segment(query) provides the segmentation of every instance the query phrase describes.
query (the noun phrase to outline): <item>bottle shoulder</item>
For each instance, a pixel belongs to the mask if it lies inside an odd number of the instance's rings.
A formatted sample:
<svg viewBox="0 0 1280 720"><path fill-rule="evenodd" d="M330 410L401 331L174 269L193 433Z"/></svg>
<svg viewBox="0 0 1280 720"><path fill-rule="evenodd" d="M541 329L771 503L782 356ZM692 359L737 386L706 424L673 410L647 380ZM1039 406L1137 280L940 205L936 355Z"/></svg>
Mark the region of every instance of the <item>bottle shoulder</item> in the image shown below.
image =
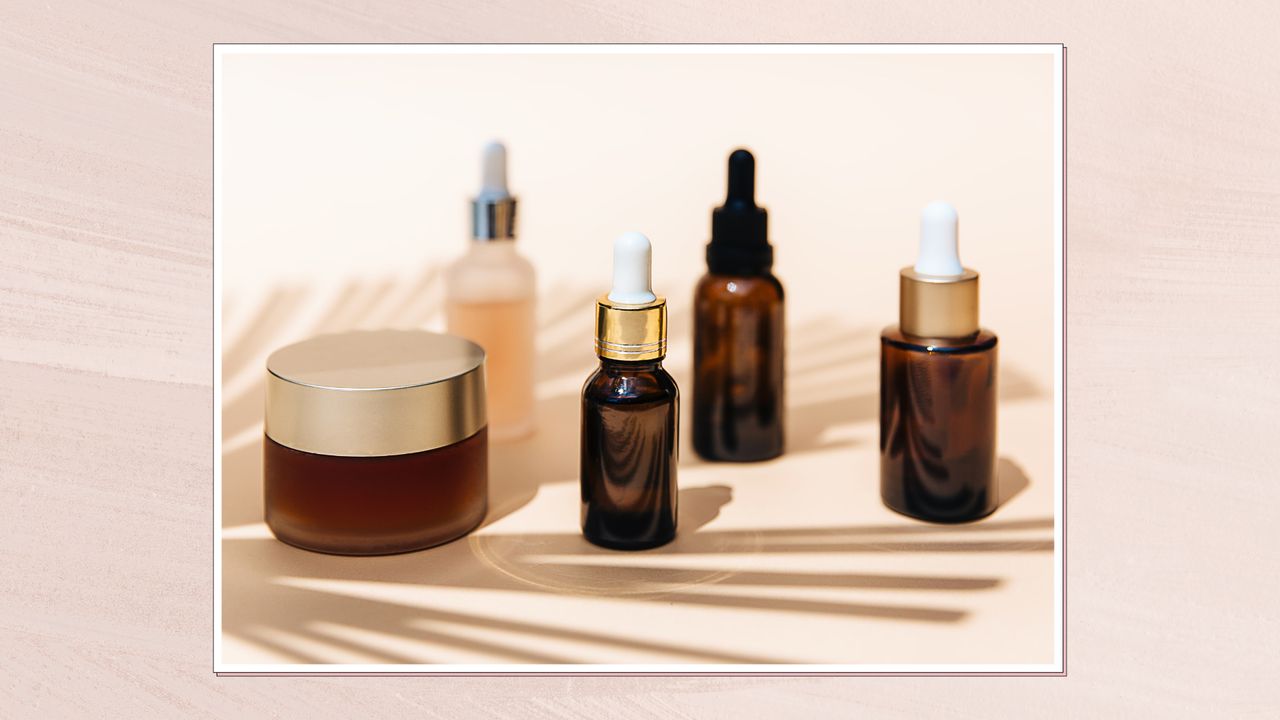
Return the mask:
<svg viewBox="0 0 1280 720"><path fill-rule="evenodd" d="M663 368L659 367L655 375L656 384L664 390L669 395L673 397L677 397L679 393L678 386L674 378Z"/></svg>
<svg viewBox="0 0 1280 720"><path fill-rule="evenodd" d="M695 289L695 299L702 301L751 304L762 304L781 303L785 298L785 294L781 281L771 273L760 275L743 276L707 273L700 278Z"/></svg>
<svg viewBox="0 0 1280 720"><path fill-rule="evenodd" d="M674 378L662 367L649 364L633 367L626 364L605 362L595 369L585 382L583 388L584 399L603 402L622 403L626 402L643 403L673 401L678 398L679 390Z"/></svg>
<svg viewBox="0 0 1280 720"><path fill-rule="evenodd" d="M998 343L998 336L989 329L980 327L974 334L963 338L924 338L903 333L898 325L885 327L881 334L882 344L887 344L904 349L917 351L958 354L987 351L996 347Z"/></svg>

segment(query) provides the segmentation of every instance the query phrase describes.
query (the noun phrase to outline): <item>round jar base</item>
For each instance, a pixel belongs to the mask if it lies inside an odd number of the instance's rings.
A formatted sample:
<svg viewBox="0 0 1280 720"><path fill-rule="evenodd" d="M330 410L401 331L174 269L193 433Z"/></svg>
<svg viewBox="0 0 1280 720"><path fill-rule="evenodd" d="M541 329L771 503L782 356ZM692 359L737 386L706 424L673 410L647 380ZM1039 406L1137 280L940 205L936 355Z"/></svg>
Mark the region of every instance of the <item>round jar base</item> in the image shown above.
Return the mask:
<svg viewBox="0 0 1280 720"><path fill-rule="evenodd" d="M481 524L486 514L482 511L475 520L457 530L451 529L445 532L434 532L418 536L409 536L397 538L383 538L385 544L378 546L361 544L357 547L348 541L310 533L294 533L292 529L277 527L268 520L268 525L276 539L288 545L312 552L344 556L373 556L403 554L415 552L446 544L465 536Z"/></svg>

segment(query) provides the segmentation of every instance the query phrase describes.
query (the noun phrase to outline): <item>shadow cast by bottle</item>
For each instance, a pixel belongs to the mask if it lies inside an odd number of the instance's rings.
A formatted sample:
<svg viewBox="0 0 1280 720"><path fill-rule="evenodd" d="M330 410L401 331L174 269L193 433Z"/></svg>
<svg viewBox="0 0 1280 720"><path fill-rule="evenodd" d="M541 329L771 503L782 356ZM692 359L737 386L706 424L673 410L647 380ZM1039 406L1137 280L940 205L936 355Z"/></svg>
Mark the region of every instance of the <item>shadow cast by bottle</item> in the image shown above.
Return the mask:
<svg viewBox="0 0 1280 720"><path fill-rule="evenodd" d="M224 632L299 662L367 662L400 663L456 662L459 654L485 656L488 662L537 663L610 662L619 652L643 654L677 662L750 663L796 662L715 648L668 643L619 632L597 632L567 623L521 618L519 597L526 594L597 596L604 602L658 603L666 606L728 608L761 613L760 623L776 612L908 622L955 623L970 615L966 607L876 602L779 595L778 590L814 588L854 592L898 591L951 593L990 592L1003 584L992 576L928 576L911 574L745 570L716 558L785 553L1020 553L1052 550L1052 540L1034 536L995 540L959 539L948 536L1052 530L1053 518L994 520L962 526L895 524L841 527L710 530L706 528L732 500L732 490L722 485L681 491L681 532L670 546L626 555L644 561L618 565L618 553L593 547L577 533L482 533L423 552L392 556L356 558L311 554L269 539L231 539L224 541ZM511 593L509 612L496 616L437 606L432 589L456 588ZM368 597L369 587L410 586L422 588L421 602ZM568 641L592 648L575 652L537 649L539 639ZM413 652L391 652L382 643L361 638L393 637L415 648ZM684 561L667 567L664 558L706 556L703 568ZM328 649L322 654L306 650L317 645Z"/></svg>
<svg viewBox="0 0 1280 720"><path fill-rule="evenodd" d="M395 556L352 558L307 553L271 540L225 540L224 545L224 632L299 663L335 662L298 646L324 646L354 663L365 657L374 663L432 663L429 653L411 654L388 651L378 643L352 641L351 636L386 636L430 646L446 646L451 658L460 652L491 656L490 662L568 664L584 662L584 658L532 650L525 645L531 640L568 641L614 651L643 652L694 662L745 664L774 663L775 659L554 625L373 599L312 587L309 582L354 581L461 587L519 592L529 589L500 575L462 581L443 568L464 568L470 554L466 542L452 542L429 551ZM713 519L730 495L726 487L698 488L685 494L692 530ZM479 640L465 633L447 631L456 626L502 634L509 642ZM255 587L255 594L238 591L246 585ZM273 576L273 571L283 567L289 572Z"/></svg>
<svg viewBox="0 0 1280 720"><path fill-rule="evenodd" d="M464 588L508 593L573 594L679 606L730 608L759 613L796 613L910 622L955 623L969 616L965 606L945 606L787 597L755 591L818 588L853 592L900 591L983 592L1001 586L999 577L939 576L746 570L716 558L771 553L1015 553L1052 551L1053 541L1042 536L991 539L946 537L950 534L1052 530L1053 519L983 521L965 526L894 525L816 528L705 529L733 498L729 487L688 487L680 493L680 533L671 545L631 555L637 564L616 565L617 553L592 546L577 533L482 533L426 551L401 556L349 558L311 554L265 538L223 540L223 631L300 662L326 662L335 657L366 657L371 662L432 662L430 647L441 648L438 661L463 653L495 658L493 662L582 662L624 651L693 662L770 663L780 659L637 638L622 632L588 632L563 623L520 619L518 608L501 618L433 605L431 588ZM543 395L537 405L539 431L522 441L492 444L489 525L528 504L545 485L577 482L580 397L575 388L596 362L588 341L557 343L538 352L538 379L561 390ZM843 448L850 443L822 439L830 427L874 420L878 411L874 332L819 324L799 326L797 340L813 360L792 362L792 376L822 384L835 372L831 395L801 399L790 408L789 454ZM223 418L223 439L239 439L223 453L223 527L259 523L262 518L261 429L264 370L253 368L285 340L275 336L286 324L283 315L304 305L305 294L289 290L259 310L226 349L225 378L253 371L257 379L226 402ZM383 283L345 287L311 327L311 334L387 326L418 327L439 316L439 272L432 269L403 286ZM561 289L553 295L569 299L541 308L539 332L551 337L589 337L593 293ZM422 604L362 597L353 582L421 587ZM1002 506L1028 486L1027 477L1015 463L1000 460ZM359 639L361 633L407 639L421 645L422 652L402 653ZM590 654L530 649L540 639L563 639L595 648ZM544 580L556 575L586 579L585 586ZM1036 393L1034 385L1013 384L1014 393ZM507 638L478 640L469 630ZM305 649L313 646L329 647L323 654Z"/></svg>
<svg viewBox="0 0 1280 720"><path fill-rule="evenodd" d="M1025 472L1017 463L1005 457L998 457L996 466L998 499L995 513L1008 504L1015 497L1021 493L1029 486L1030 482Z"/></svg>
<svg viewBox="0 0 1280 720"><path fill-rule="evenodd" d="M385 663L404 664L455 662L458 652L488 655L488 663L576 664L592 660L579 656L528 649L530 642L551 641L558 645L566 641L598 648L605 653L623 651L644 653L685 662L743 664L774 663L775 659L673 643L663 643L616 633L591 632L558 624L520 620L361 597L308 587L291 577L270 585L268 602L256 603L253 608L238 607L234 599L224 600L224 632L296 662L312 664L340 663ZM344 638L342 630L357 630L359 635L373 634L426 645L420 653L393 652L381 645ZM449 626L503 635L505 642L479 640L461 633L448 631ZM298 649L318 642L337 651L324 656ZM431 646L443 647L438 657L431 656ZM281 636L302 641L294 644L281 643ZM248 615L254 622L238 621ZM316 616L332 618L318 622Z"/></svg>

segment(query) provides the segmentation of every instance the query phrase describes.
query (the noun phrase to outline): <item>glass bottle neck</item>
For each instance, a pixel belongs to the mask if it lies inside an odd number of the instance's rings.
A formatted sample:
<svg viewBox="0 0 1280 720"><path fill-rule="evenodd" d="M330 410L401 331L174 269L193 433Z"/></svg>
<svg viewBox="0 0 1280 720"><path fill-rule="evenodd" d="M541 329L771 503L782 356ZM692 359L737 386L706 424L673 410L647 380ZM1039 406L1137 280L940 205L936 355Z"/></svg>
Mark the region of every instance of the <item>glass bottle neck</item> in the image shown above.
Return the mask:
<svg viewBox="0 0 1280 720"><path fill-rule="evenodd" d="M651 372L662 369L662 359L641 361L624 361L605 358L599 358L600 362L600 366L603 370L622 373L629 372Z"/></svg>
<svg viewBox="0 0 1280 720"><path fill-rule="evenodd" d="M477 253L484 253L494 255L515 253L516 238L501 238L495 239L473 238L471 242L471 251Z"/></svg>

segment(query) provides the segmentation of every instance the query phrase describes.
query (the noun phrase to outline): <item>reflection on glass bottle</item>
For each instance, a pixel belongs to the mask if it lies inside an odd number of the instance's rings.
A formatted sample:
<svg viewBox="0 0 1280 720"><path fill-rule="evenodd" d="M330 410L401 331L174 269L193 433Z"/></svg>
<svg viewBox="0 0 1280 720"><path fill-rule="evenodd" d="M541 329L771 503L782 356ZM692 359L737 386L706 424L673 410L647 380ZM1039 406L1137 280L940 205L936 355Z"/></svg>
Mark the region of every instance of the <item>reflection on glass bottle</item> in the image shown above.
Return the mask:
<svg viewBox="0 0 1280 720"><path fill-rule="evenodd" d="M998 498L996 481L997 337L978 325L978 273L960 266L957 244L958 217L952 206L935 202L924 211L919 262L901 271L900 325L886 329L881 336L880 409L881 497L889 508L912 517L937 522L962 522L978 519L995 511Z"/></svg>
<svg viewBox="0 0 1280 720"><path fill-rule="evenodd" d="M772 274L773 250L767 239L767 213L754 199L755 160L749 151L739 148L729 158L727 199L713 214L712 239L707 248L708 273L699 280L694 296L694 344L693 443L698 454L707 460L756 461L780 456L784 447L784 292L780 281Z"/></svg>
<svg viewBox="0 0 1280 720"><path fill-rule="evenodd" d="M640 550L659 546L671 541L676 533L678 436L678 387L661 363L666 351L666 300L655 296L650 288L650 244L643 235L628 232L615 242L613 290L596 301L596 350L601 365L585 382L582 394L580 465L582 530L586 539L599 546L623 550Z"/></svg>

